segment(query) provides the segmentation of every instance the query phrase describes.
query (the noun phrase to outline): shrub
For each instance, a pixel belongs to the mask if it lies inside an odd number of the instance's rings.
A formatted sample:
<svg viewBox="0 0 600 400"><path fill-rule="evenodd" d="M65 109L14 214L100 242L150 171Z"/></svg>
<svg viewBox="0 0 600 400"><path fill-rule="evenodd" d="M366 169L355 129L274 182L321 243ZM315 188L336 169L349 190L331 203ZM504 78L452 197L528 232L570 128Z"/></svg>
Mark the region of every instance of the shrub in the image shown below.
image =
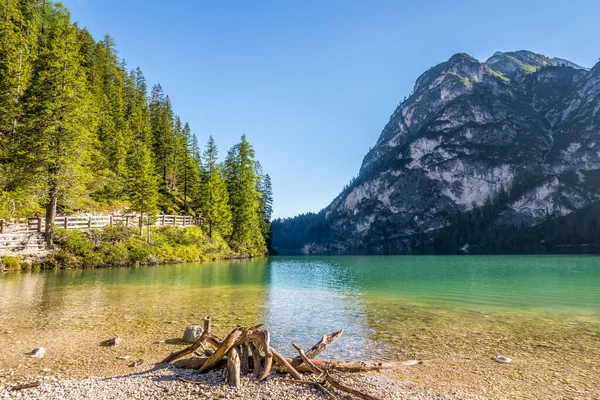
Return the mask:
<svg viewBox="0 0 600 400"><path fill-rule="evenodd" d="M14 256L6 255L1 257L0 258L0 265L5 269L11 271L16 271L20 270L21 266L20 259L18 256Z"/></svg>

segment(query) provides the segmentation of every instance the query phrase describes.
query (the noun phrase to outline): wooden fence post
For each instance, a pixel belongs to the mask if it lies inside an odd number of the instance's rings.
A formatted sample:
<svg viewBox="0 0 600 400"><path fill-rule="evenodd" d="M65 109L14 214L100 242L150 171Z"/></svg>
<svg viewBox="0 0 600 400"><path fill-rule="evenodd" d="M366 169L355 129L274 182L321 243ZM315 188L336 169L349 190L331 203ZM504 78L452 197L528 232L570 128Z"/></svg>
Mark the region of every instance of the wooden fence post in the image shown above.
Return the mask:
<svg viewBox="0 0 600 400"><path fill-rule="evenodd" d="M129 216L125 216L125 219L126 223L125 226L126 224L126 228L128 228Z"/></svg>
<svg viewBox="0 0 600 400"><path fill-rule="evenodd" d="M68 216L65 216L64 219L64 229L67 230L68 228Z"/></svg>
<svg viewBox="0 0 600 400"><path fill-rule="evenodd" d="M112 214L109 218L109 224L112 228L113 224L113 218Z"/></svg>
<svg viewBox="0 0 600 400"><path fill-rule="evenodd" d="M4 229L4 219L0 220L0 233L3 233Z"/></svg>
<svg viewBox="0 0 600 400"><path fill-rule="evenodd" d="M38 215L37 220L38 225L37 230L39 234L42 230L42 222L41 217L40 218Z"/></svg>
<svg viewBox="0 0 600 400"><path fill-rule="evenodd" d="M88 220L88 230L91 230L92 222L92 217L90 216Z"/></svg>

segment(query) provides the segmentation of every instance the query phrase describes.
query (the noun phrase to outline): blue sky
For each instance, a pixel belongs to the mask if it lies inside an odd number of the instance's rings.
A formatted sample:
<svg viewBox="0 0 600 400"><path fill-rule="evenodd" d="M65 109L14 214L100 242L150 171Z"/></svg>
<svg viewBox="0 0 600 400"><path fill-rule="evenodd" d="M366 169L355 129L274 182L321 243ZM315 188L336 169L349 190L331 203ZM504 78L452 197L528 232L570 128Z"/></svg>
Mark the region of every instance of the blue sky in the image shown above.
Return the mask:
<svg viewBox="0 0 600 400"><path fill-rule="evenodd" d="M591 66L600 58L600 0L459 1L441 0L402 1L257 0L253 1L151 0L67 0L63 3L71 10L73 19L99 39L107 32L113 36L121 56L130 67L140 66L150 84L160 82L171 99L176 113L189 123L203 146L211 133L215 137L222 157L244 132L256 150L257 156L273 180L276 217L285 217L308 211L318 211L327 205L359 170L363 157L375 142L397 104L410 92L417 77L428 68L462 51L484 61L495 52L526 49Z"/></svg>

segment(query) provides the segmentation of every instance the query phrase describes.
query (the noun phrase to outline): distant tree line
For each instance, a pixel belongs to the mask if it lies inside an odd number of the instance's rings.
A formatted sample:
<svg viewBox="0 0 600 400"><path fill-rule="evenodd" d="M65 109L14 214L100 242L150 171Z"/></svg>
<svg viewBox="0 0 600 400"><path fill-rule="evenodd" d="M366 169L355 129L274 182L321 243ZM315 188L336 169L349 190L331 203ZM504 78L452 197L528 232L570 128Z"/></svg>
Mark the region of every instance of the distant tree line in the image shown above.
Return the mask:
<svg viewBox="0 0 600 400"><path fill-rule="evenodd" d="M151 216L159 212L204 216L207 221L209 235L217 233L228 240L232 248L240 252L262 253L271 239L272 190L270 178L255 159L254 150L245 137L229 151L224 162L219 164L217 146L211 136L203 152L188 123L184 123L173 111L170 100L158 83L149 90L140 68L129 69L119 57L113 39L108 35L96 42L88 31L71 22L69 11L59 3L34 0L5 0L0 3L0 218L43 215L49 227L59 212L124 210Z"/></svg>

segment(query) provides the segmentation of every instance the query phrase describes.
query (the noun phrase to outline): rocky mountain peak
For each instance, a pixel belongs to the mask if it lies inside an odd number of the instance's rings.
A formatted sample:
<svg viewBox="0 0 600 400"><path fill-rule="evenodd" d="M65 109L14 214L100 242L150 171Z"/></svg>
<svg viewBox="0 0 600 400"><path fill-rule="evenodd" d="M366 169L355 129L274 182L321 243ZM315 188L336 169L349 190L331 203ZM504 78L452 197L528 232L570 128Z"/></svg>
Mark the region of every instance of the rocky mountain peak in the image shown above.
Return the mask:
<svg viewBox="0 0 600 400"><path fill-rule="evenodd" d="M357 251L403 253L431 249L458 250L468 243L473 250L498 230L520 232L551 220L563 218L598 202L600 209L600 62L588 72L566 61L523 50L512 52L497 52L484 63L466 54L460 53L426 71L416 81L413 93L396 108L371 151L365 157L359 174L322 213L303 217L302 225L311 225L305 236L295 237L294 245L318 251ZM288 229L299 224L274 224L274 245L285 246L278 238L294 235Z"/></svg>
<svg viewBox="0 0 600 400"><path fill-rule="evenodd" d="M501 73L507 77L512 79L520 75L532 73L545 66L555 66L559 64L546 56L525 50L519 50L521 51L509 52L497 52L485 62L491 68L496 71Z"/></svg>

